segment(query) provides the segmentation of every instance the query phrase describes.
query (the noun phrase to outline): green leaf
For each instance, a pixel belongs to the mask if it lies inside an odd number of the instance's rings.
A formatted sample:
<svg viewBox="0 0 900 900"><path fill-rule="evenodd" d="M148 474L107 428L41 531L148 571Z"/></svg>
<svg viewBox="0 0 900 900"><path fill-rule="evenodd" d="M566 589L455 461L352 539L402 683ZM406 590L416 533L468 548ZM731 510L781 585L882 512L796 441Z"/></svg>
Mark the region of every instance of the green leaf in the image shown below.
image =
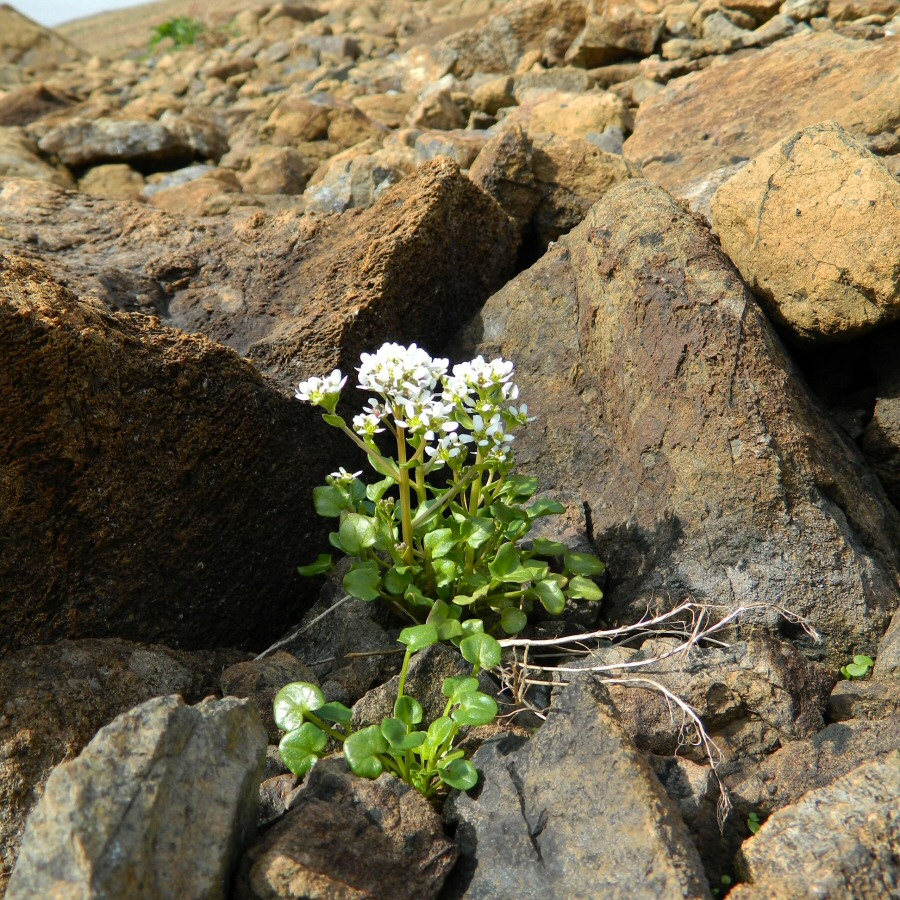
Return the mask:
<svg viewBox="0 0 900 900"><path fill-rule="evenodd" d="M476 618L471 618L462 622L463 633L467 636L483 633L484 629L483 620Z"/></svg>
<svg viewBox="0 0 900 900"><path fill-rule="evenodd" d="M450 641L458 637L462 636L463 632L462 624L459 619L449 618L437 625L439 640L443 642Z"/></svg>
<svg viewBox="0 0 900 900"><path fill-rule="evenodd" d="M544 557L552 557L564 555L568 549L565 544L547 539L538 537L533 540L534 553Z"/></svg>
<svg viewBox="0 0 900 900"><path fill-rule="evenodd" d="M438 636L436 626L429 624L422 624L424 625L413 626L403 629L398 637L398 641L406 646L414 653L419 651L438 642Z"/></svg>
<svg viewBox="0 0 900 900"><path fill-rule="evenodd" d="M372 453L369 453L367 458L369 463L374 470L383 476L396 481L399 476L399 472L392 460L386 459Z"/></svg>
<svg viewBox="0 0 900 900"><path fill-rule="evenodd" d="M323 720L346 725L350 723L352 719L352 710L341 703L336 701L332 701L322 706L315 710L316 715Z"/></svg>
<svg viewBox="0 0 900 900"><path fill-rule="evenodd" d="M384 574L384 589L390 594L401 597L412 582L413 576L413 567L404 565L395 565Z"/></svg>
<svg viewBox="0 0 900 900"><path fill-rule="evenodd" d="M494 518L505 524L509 524L527 519L528 515L526 511L520 507L508 505L500 501L495 501L490 507L490 511Z"/></svg>
<svg viewBox="0 0 900 900"><path fill-rule="evenodd" d="M505 580L507 575L520 568L521 563L519 554L514 544L510 543L505 543L499 547L496 555L494 559L489 565L490 572L493 577L501 581Z"/></svg>
<svg viewBox="0 0 900 900"><path fill-rule="evenodd" d="M377 599L379 595L378 588L381 579L377 563L372 561L361 563L355 563L344 578L342 583L345 590L353 597L366 601L371 601Z"/></svg>
<svg viewBox="0 0 900 900"><path fill-rule="evenodd" d="M274 699L274 718L277 725L281 730L290 731L297 729L305 722L304 713L311 711L316 711L325 704L325 698L320 688L313 684L305 682L293 682L282 688L276 695Z"/></svg>
<svg viewBox="0 0 900 900"><path fill-rule="evenodd" d="M572 599L582 599L590 601L597 601L603 598L603 594L599 587L591 580L583 576L575 576L570 580L567 592L568 596Z"/></svg>
<svg viewBox="0 0 900 900"><path fill-rule="evenodd" d="M366 496L370 501L377 502L382 499L385 493L396 483L392 477L385 477L383 480L370 484L366 488Z"/></svg>
<svg viewBox="0 0 900 900"><path fill-rule="evenodd" d="M502 611L500 621L501 627L505 633L511 635L519 633L526 627L528 620L524 612L516 607L508 607Z"/></svg>
<svg viewBox="0 0 900 900"><path fill-rule="evenodd" d="M466 661L481 668L492 668L500 663L502 652L499 643L490 635L482 633L477 633L463 639L460 644L460 651Z"/></svg>
<svg viewBox="0 0 900 900"><path fill-rule="evenodd" d="M557 501L544 497L537 500L527 510L529 517L533 519L549 515L556 515L565 513L566 509L565 506Z"/></svg>
<svg viewBox="0 0 900 900"><path fill-rule="evenodd" d="M323 414L322 418L329 425L340 428L346 424L344 419L340 416L335 414Z"/></svg>
<svg viewBox="0 0 900 900"><path fill-rule="evenodd" d="M605 564L597 557L593 554L587 553L567 552L564 557L564 566L566 571L574 575L589 576L597 576L603 573L606 568Z"/></svg>
<svg viewBox="0 0 900 900"><path fill-rule="evenodd" d="M445 716L434 720L428 728L427 733L429 742L436 748L446 742L455 731L455 724L451 718Z"/></svg>
<svg viewBox="0 0 900 900"><path fill-rule="evenodd" d="M433 601L424 595L419 587L415 584L410 584L403 593L404 600L412 605L430 607L433 605Z"/></svg>
<svg viewBox="0 0 900 900"><path fill-rule="evenodd" d="M348 493L337 485L317 486L313 491L314 505L317 513L324 517L338 517L350 504L350 498Z"/></svg>
<svg viewBox="0 0 900 900"><path fill-rule="evenodd" d="M436 585L438 588L453 584L459 578L459 569L456 563L452 559L443 558L433 561L433 567L436 578Z"/></svg>
<svg viewBox="0 0 900 900"><path fill-rule="evenodd" d="M454 704L458 702L460 695L478 690L479 686L479 679L473 676L458 676L445 678L442 685L442 694L449 699Z"/></svg>
<svg viewBox="0 0 900 900"><path fill-rule="evenodd" d="M856 665L868 667L873 667L875 663L875 660L868 656L864 655L855 655L853 661Z"/></svg>
<svg viewBox="0 0 900 900"><path fill-rule="evenodd" d="M387 718L382 723L381 727L382 733L393 749L403 751L411 750L422 746L428 738L424 732L416 732L408 733L405 724L396 718Z"/></svg>
<svg viewBox="0 0 900 900"><path fill-rule="evenodd" d="M309 577L330 572L333 568L332 554L319 554L313 563L303 566L297 568L298 573L303 576Z"/></svg>
<svg viewBox="0 0 900 900"><path fill-rule="evenodd" d="M339 528L339 535L342 544L348 554L357 555L362 551L373 546L377 539L376 523L370 518L356 513L352 513L344 517Z"/></svg>
<svg viewBox="0 0 900 900"><path fill-rule="evenodd" d="M438 559L443 557L453 550L456 541L450 528L438 528L425 535L424 542L425 549L430 553L432 559Z"/></svg>
<svg viewBox="0 0 900 900"><path fill-rule="evenodd" d="M549 579L535 583L534 588L542 605L552 615L559 615L564 611L565 605L565 597L559 585L553 580Z"/></svg>
<svg viewBox="0 0 900 900"><path fill-rule="evenodd" d="M356 732L347 738L343 746L345 759L353 772L358 776L370 779L376 779L383 771L383 765L377 754L387 752L390 747L379 726L373 725Z"/></svg>
<svg viewBox="0 0 900 900"><path fill-rule="evenodd" d="M346 554L346 553L340 539L338 532L331 532L329 535L329 543L334 547L343 553Z"/></svg>
<svg viewBox="0 0 900 900"><path fill-rule="evenodd" d="M493 534L494 530L493 520L488 518L474 516L464 520L460 527L460 532L462 540L469 546L475 549L479 548L489 541Z"/></svg>
<svg viewBox="0 0 900 900"><path fill-rule="evenodd" d="M459 701L459 706L451 712L451 716L458 725L465 726L476 726L488 724L494 719L498 711L498 706L495 700L488 695L477 691L473 691L462 695Z"/></svg>
<svg viewBox="0 0 900 900"><path fill-rule="evenodd" d="M404 695L397 698L394 709L394 716L408 726L416 725L422 722L424 714L421 704L414 698L408 695Z"/></svg>
<svg viewBox="0 0 900 900"><path fill-rule="evenodd" d="M279 752L284 763L293 774L302 777L311 769L327 746L327 737L314 723L307 722L284 735L279 744Z"/></svg>
<svg viewBox="0 0 900 900"><path fill-rule="evenodd" d="M453 788L463 791L472 789L478 782L478 772L470 761L462 759L452 760L448 765L438 768L438 775L442 782Z"/></svg>
<svg viewBox="0 0 900 900"><path fill-rule="evenodd" d="M533 476L509 475L506 479L500 494L519 500L526 500L531 498L535 493L539 486L539 482L537 478Z"/></svg>

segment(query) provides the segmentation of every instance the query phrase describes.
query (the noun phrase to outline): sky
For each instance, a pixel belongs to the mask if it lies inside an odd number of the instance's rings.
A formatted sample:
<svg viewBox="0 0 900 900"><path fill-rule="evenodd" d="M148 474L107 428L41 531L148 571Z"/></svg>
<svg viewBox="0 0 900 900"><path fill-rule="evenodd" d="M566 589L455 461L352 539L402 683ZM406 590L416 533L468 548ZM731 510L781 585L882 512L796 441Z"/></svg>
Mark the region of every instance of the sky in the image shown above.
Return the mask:
<svg viewBox="0 0 900 900"><path fill-rule="evenodd" d="M12 0L11 5L19 11L33 20L45 26L54 26L75 19L107 11L139 5L148 0Z"/></svg>

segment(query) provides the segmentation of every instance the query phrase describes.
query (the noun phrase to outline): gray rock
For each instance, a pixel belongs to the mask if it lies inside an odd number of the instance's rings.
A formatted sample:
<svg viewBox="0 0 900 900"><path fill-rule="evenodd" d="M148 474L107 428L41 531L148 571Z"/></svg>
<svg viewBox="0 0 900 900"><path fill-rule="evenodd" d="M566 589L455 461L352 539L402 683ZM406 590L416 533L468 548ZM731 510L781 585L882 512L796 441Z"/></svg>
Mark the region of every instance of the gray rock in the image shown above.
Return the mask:
<svg viewBox="0 0 900 900"><path fill-rule="evenodd" d="M142 193L144 198L148 199L157 193L175 187L180 187L216 171L214 166L207 164L195 164L170 172L160 173L150 177Z"/></svg>
<svg viewBox="0 0 900 900"><path fill-rule="evenodd" d="M451 796L444 817L454 829L462 858L448 883L445 898L485 898L514 897L520 900L579 897L630 898L710 897L699 859L676 808L622 727L605 687L595 678L588 676L580 678L558 696L546 723L530 741L510 736L486 742L472 758L482 777L476 792Z"/></svg>
<svg viewBox="0 0 900 900"><path fill-rule="evenodd" d="M121 640L80 640L28 647L0 658L0 863L0 891L2 895L17 855L28 814L39 799L53 767L78 753L99 730L120 714L153 697L178 692L191 704L216 691L220 669L247 657L235 650L183 652L156 645L136 644Z"/></svg>
<svg viewBox="0 0 900 900"><path fill-rule="evenodd" d="M893 753L861 766L827 787L812 791L796 804L773 814L758 833L743 845L737 860L739 873L752 887L738 889L732 896L745 900L753 898L776 898L780 900L820 897L871 900L900 896L900 863L896 849L900 841L900 752Z"/></svg>
<svg viewBox="0 0 900 900"><path fill-rule="evenodd" d="M841 680L836 684L828 700L827 709L829 719L833 722L842 722L855 719L878 720L889 718L900 718L900 679L894 677L865 679Z"/></svg>
<svg viewBox="0 0 900 900"><path fill-rule="evenodd" d="M41 800L29 819L20 855L7 891L7 900L33 900L38 897L77 896L109 900L127 897L139 900L226 898L232 869L255 827L259 780L266 748L265 731L248 702L232 699L206 700L194 707L185 706L179 696L154 699L119 717L99 732L78 758L54 769Z"/></svg>
<svg viewBox="0 0 900 900"><path fill-rule="evenodd" d="M455 847L443 834L440 820L428 802L418 792L390 774L383 774L374 782L351 775L343 759L327 759L317 763L301 788L292 796L288 812L246 852L241 862L234 895L235 900L271 900L303 897L338 898L371 898L375 900L429 900L436 897L457 856Z"/></svg>

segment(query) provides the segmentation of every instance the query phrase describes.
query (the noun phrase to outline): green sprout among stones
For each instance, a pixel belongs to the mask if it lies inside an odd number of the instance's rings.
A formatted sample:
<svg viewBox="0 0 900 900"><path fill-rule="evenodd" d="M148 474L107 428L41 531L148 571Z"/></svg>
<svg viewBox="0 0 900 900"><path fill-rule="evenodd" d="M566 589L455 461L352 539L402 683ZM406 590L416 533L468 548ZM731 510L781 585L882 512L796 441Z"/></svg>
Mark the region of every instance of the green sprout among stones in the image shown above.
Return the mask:
<svg viewBox="0 0 900 900"><path fill-rule="evenodd" d="M412 655L441 640L439 628L432 623L405 628L398 638L406 647L393 714L381 723L353 731L350 726L353 711L339 702L326 703L321 690L309 682L288 683L277 695L274 702L275 721L286 733L278 746L285 765L296 775L303 776L326 753L329 737L341 744L346 762L354 774L371 780L388 771L410 785L429 799L443 786L464 790L474 787L478 780L477 770L454 745L461 729L491 723L499 711L496 700L479 690L478 672L500 663L501 649L495 638L481 632L472 633L460 642L461 655L473 666L472 675L444 679L442 691L447 701L442 715L429 723L423 722L424 714L421 703L404 692Z"/></svg>
<svg viewBox="0 0 900 900"><path fill-rule="evenodd" d="M186 16L177 16L155 27L152 31L149 47L153 51L164 39L171 38L176 48L181 48L193 45L204 30L202 22Z"/></svg>
<svg viewBox="0 0 900 900"><path fill-rule="evenodd" d="M853 661L840 669L840 671L844 678L848 680L860 679L864 678L875 664L875 660L865 655L859 654L854 656Z"/></svg>

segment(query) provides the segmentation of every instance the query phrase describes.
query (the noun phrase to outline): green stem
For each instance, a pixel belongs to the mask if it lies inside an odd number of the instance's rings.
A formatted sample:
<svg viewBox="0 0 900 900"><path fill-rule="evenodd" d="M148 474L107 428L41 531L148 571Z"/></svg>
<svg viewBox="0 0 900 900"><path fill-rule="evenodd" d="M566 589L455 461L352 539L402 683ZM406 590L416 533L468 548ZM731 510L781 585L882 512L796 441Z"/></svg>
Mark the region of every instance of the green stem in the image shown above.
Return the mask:
<svg viewBox="0 0 900 900"><path fill-rule="evenodd" d="M413 528L417 528L439 513L450 501L471 484L474 479L478 476L479 472L476 470L470 472L466 477L458 482L441 497L440 502L418 512L412 523Z"/></svg>
<svg viewBox="0 0 900 900"><path fill-rule="evenodd" d="M404 691L407 678L410 661L413 654L411 650L407 648L401 669L399 681L397 697L395 701L394 714L396 717L400 697L401 699L404 695Z"/></svg>
<svg viewBox="0 0 900 900"><path fill-rule="evenodd" d="M356 433L346 426L343 422L339 427L342 431L356 443L368 456L373 458L377 457L387 468L391 470L391 477L399 482L400 475L391 461L382 456L373 448L360 439Z"/></svg>
<svg viewBox="0 0 900 900"><path fill-rule="evenodd" d="M411 501L409 471L407 464L407 447L404 428L398 426L397 433L398 458L399 468L399 486L401 509L402 538L406 548L404 556L408 565L413 565L413 528L411 510Z"/></svg>
<svg viewBox="0 0 900 900"><path fill-rule="evenodd" d="M306 711L305 717L327 734L338 741L343 744L349 735L344 735L327 725L324 720L317 716L312 711Z"/></svg>

